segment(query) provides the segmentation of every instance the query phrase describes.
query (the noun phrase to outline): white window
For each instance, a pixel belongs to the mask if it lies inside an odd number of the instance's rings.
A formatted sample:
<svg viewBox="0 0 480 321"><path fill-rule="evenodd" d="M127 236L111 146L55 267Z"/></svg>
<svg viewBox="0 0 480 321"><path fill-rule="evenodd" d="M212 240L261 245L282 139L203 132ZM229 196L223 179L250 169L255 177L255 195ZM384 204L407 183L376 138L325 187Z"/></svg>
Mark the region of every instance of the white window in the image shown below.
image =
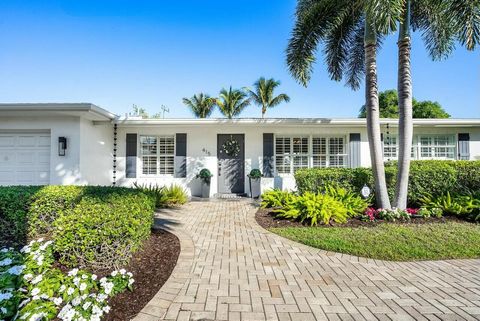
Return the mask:
<svg viewBox="0 0 480 321"><path fill-rule="evenodd" d="M347 167L347 158L345 142L345 137L312 137L312 167Z"/></svg>
<svg viewBox="0 0 480 321"><path fill-rule="evenodd" d="M456 149L455 135L420 135L418 139L418 147L419 151L418 154L420 159L455 159Z"/></svg>
<svg viewBox="0 0 480 321"><path fill-rule="evenodd" d="M142 174L147 175L174 175L174 155L175 145L174 136L140 136L140 151L142 166Z"/></svg>
<svg viewBox="0 0 480 321"><path fill-rule="evenodd" d="M276 170L278 174L293 174L297 170L302 168L317 167L347 167L346 141L344 137L303 137L299 136L287 137L280 136L275 138L275 160Z"/></svg>
<svg viewBox="0 0 480 321"><path fill-rule="evenodd" d="M397 159L398 155L398 148L397 135L387 134L385 135L384 136L383 143L383 147L384 159L386 160Z"/></svg>
<svg viewBox="0 0 480 321"><path fill-rule="evenodd" d="M289 174L294 173L297 169L304 168L308 168L309 150L309 137L277 137L275 143L275 161L277 173L282 174Z"/></svg>

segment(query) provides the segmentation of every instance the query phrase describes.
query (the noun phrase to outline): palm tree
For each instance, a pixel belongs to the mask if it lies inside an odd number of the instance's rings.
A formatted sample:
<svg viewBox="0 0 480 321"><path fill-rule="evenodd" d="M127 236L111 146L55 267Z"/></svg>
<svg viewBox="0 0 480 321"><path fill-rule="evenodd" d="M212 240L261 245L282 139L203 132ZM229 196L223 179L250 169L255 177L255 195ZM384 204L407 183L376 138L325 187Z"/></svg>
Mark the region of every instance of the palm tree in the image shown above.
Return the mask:
<svg viewBox="0 0 480 321"><path fill-rule="evenodd" d="M286 94L282 93L277 96L274 96L274 92L275 88L281 84L280 81L277 81L272 78L268 79L261 77L254 84L254 91L248 88L244 88L248 93L255 104L261 106L262 110L262 117L263 119L268 107L269 108L272 108L278 105L282 102L290 102L290 97Z"/></svg>
<svg viewBox="0 0 480 321"><path fill-rule="evenodd" d="M383 36L395 28L402 8L392 0L298 0L296 15L296 21L287 50L287 64L292 75L301 83L306 86L310 79L318 46L322 44L328 71L332 80L340 81L346 76L346 84L353 89L359 89L362 76L365 76L366 88L367 129L373 170L375 182L375 190L377 205L383 208L391 208L386 185L380 130L377 80L376 51L382 40Z"/></svg>
<svg viewBox="0 0 480 321"><path fill-rule="evenodd" d="M234 89L230 86L229 90L223 88L220 93L219 97L216 101L217 106L218 106L221 113L228 118L231 119L234 117L239 115L243 110L246 107L250 104L250 100L247 94L243 91L238 89Z"/></svg>
<svg viewBox="0 0 480 321"><path fill-rule="evenodd" d="M446 1L430 0L398 0L403 6L403 14L400 21L398 44L398 82L399 120L399 149L398 170L394 204L397 207L403 209L407 206L408 184L413 132L413 102L410 55L411 49L411 43L410 30L416 31L421 30L426 47L432 59L435 60L447 57L453 50L456 39L469 50L474 50L480 40L480 0L450 0Z"/></svg>
<svg viewBox="0 0 480 321"><path fill-rule="evenodd" d="M208 118L212 114L214 106L216 102L216 99L211 97L208 95L203 93L199 93L190 98L183 98L183 103L190 108L195 117L200 118Z"/></svg>

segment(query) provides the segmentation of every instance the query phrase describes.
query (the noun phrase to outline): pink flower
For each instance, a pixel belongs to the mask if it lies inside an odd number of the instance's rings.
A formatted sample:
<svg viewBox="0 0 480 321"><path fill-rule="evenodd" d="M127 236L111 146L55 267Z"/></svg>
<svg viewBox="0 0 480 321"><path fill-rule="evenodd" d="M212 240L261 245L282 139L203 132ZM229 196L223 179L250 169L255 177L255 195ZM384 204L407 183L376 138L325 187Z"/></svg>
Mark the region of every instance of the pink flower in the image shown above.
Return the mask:
<svg viewBox="0 0 480 321"><path fill-rule="evenodd" d="M365 211L365 215L368 216L368 217L370 221L374 221L376 217L377 211L378 210L376 210L372 207L368 207Z"/></svg>
<svg viewBox="0 0 480 321"><path fill-rule="evenodd" d="M412 208L407 208L406 211L408 214L413 215L417 214L419 210L420 209Z"/></svg>

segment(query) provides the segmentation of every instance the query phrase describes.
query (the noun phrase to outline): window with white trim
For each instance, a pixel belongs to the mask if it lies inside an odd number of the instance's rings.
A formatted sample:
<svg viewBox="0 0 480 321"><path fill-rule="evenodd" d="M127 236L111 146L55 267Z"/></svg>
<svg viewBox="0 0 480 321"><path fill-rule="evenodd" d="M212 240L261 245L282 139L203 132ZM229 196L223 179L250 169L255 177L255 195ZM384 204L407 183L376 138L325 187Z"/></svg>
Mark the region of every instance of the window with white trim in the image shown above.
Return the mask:
<svg viewBox="0 0 480 321"><path fill-rule="evenodd" d="M317 167L347 167L346 141L345 137L320 137L316 136L312 137L293 136L291 137L280 136L275 138L275 158L276 172L279 174L293 174L297 170L302 168Z"/></svg>
<svg viewBox="0 0 480 321"><path fill-rule="evenodd" d="M277 173L282 174L293 174L297 169L304 168L308 168L309 164L309 138L296 136L297 137L276 137L275 144L275 161Z"/></svg>
<svg viewBox="0 0 480 321"><path fill-rule="evenodd" d="M383 151L384 159L386 160L397 159L398 155L398 147L397 136L395 135L389 134L385 134L383 138Z"/></svg>
<svg viewBox="0 0 480 321"><path fill-rule="evenodd" d="M419 152L418 154L420 159L455 159L456 151L456 144L455 135L420 135L418 141L418 146Z"/></svg>
<svg viewBox="0 0 480 321"><path fill-rule="evenodd" d="M174 136L140 136L140 152L141 158L142 174L147 175L173 175L174 171L175 141Z"/></svg>
<svg viewBox="0 0 480 321"><path fill-rule="evenodd" d="M312 139L312 167L347 167L347 158L345 142L345 137L315 137L315 135Z"/></svg>

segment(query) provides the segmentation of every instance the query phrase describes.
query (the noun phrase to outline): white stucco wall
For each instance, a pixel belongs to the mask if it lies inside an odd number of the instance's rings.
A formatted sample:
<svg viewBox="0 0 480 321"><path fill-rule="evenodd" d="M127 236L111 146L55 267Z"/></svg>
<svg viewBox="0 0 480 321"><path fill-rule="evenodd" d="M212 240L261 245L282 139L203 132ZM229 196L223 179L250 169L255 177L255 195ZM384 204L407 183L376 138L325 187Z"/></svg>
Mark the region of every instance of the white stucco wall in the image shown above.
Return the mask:
<svg viewBox="0 0 480 321"><path fill-rule="evenodd" d="M80 170L83 181L89 185L111 185L113 181L113 125L109 122L95 122L85 119L80 119Z"/></svg>
<svg viewBox="0 0 480 321"><path fill-rule="evenodd" d="M245 192L249 194L249 187L247 174L254 168L262 169L263 159L263 133L273 133L277 135L317 135L344 136L348 144L349 133L361 133L361 139L366 141L366 135L361 128L302 127L278 127L272 126L266 127L231 124L215 124L213 125L196 125L182 126L160 125L149 127L119 127L118 132L119 145L118 158L118 181L119 185L131 186L136 181L141 184L147 184L168 185L173 183L182 185L194 195L200 194L200 185L195 176L201 168L208 168L213 174L211 185L211 195L217 193L218 183L217 179L218 175L217 160L217 134L245 134ZM175 178L171 176L147 176L141 174L141 158L137 155L137 178L125 178L125 139L127 133L135 133L139 135L174 135L178 133L187 133L187 178ZM292 175L282 175L271 178L262 178L262 190L274 188L295 189L295 181ZM362 164L367 162L362 154ZM362 149L366 148L362 142Z"/></svg>

